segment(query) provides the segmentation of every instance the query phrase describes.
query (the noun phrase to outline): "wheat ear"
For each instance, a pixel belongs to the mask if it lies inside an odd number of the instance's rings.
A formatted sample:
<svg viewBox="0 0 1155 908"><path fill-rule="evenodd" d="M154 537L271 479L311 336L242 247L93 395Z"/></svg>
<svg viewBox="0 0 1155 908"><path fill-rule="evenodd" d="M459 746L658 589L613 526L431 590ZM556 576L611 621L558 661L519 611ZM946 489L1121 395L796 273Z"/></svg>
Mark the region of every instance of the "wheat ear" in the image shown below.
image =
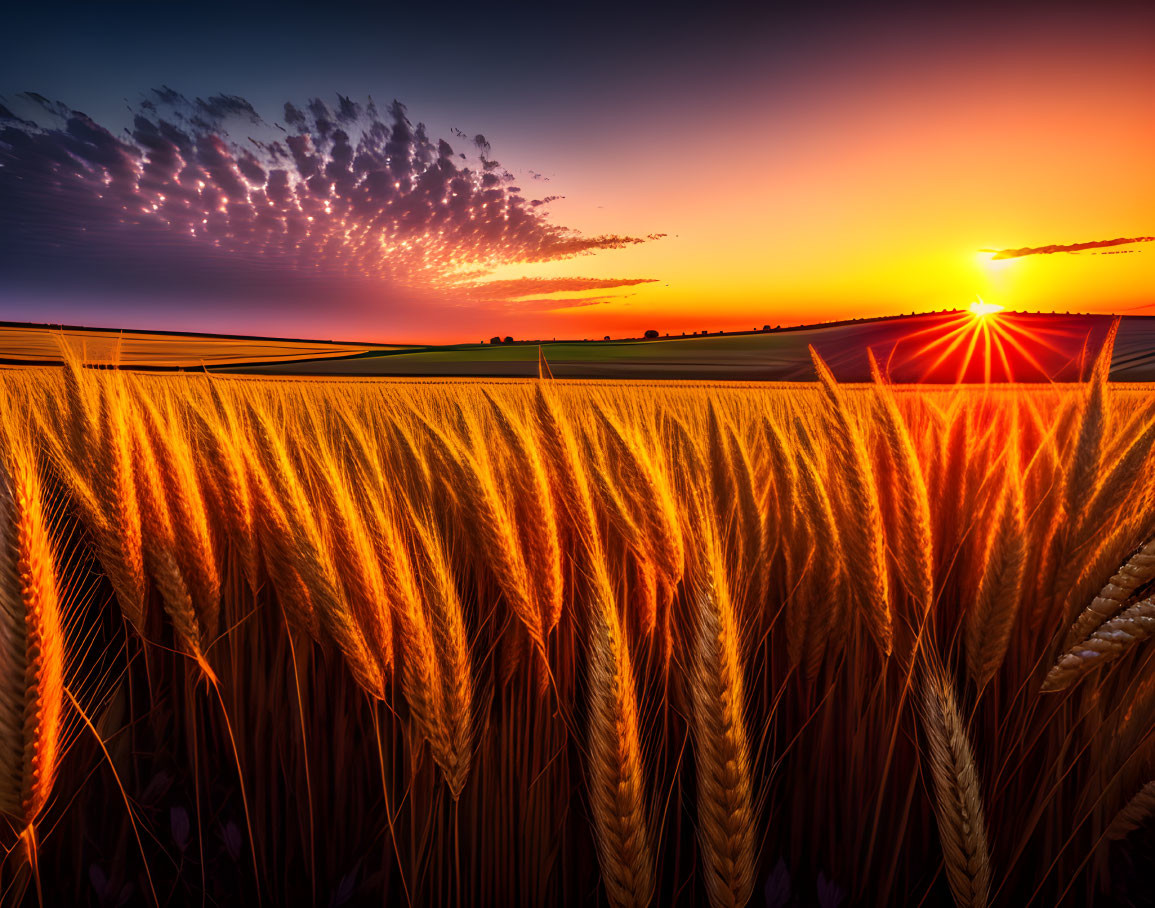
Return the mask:
<svg viewBox="0 0 1155 908"><path fill-rule="evenodd" d="M1049 672L1042 685L1042 691L1056 691L1066 688L1092 670L1126 654L1133 645L1155 634L1155 597L1139 601L1102 624L1086 638L1070 647L1061 655Z"/></svg>
<svg viewBox="0 0 1155 908"><path fill-rule="evenodd" d="M544 654L546 650L546 624L549 617L540 611L540 604L532 594L532 582L522 548L518 543L516 517L512 507L500 490L495 474L487 460L480 460L453 442L437 427L425 422L431 448L451 479L453 492L464 511L471 516L479 535L478 540L483 556L492 567L495 578L511 608L521 621L538 651Z"/></svg>
<svg viewBox="0 0 1155 908"><path fill-rule="evenodd" d="M1117 614L1136 589L1155 578L1155 537L1152 537L1135 551L1118 569L1086 608L1076 619L1069 630L1064 642L1064 648L1069 648L1079 641L1086 638L1105 621Z"/></svg>
<svg viewBox="0 0 1155 908"><path fill-rule="evenodd" d="M385 698L386 676L349 607L327 543L321 531L305 489L299 478L292 458L280 434L272 429L269 418L258 408L252 406L250 413L258 430L256 451L249 450L251 474L259 497L271 577L285 578L289 581L283 592L279 585L277 591L294 616L313 634L323 629L340 648L353 675L365 691L379 699Z"/></svg>
<svg viewBox="0 0 1155 908"><path fill-rule="evenodd" d="M113 587L124 616L138 631L144 626L147 589L144 564L141 513L134 476L130 406L122 377L118 375L104 387L100 402L101 436L94 456L99 459L98 476L90 477L100 507L93 527L98 555Z"/></svg>
<svg viewBox="0 0 1155 908"><path fill-rule="evenodd" d="M713 908L747 905L755 883L755 848L754 817L738 635L733 607L718 572L709 566L706 578L694 596L695 610L692 640L690 686L698 795L699 840L704 864L706 889ZM717 565L718 552L706 558Z"/></svg>
<svg viewBox="0 0 1155 908"><path fill-rule="evenodd" d="M804 574L809 571L817 583L798 583L786 607L786 625L788 653L793 665L804 664L805 675L810 679L816 676L833 629L845 608L842 601L845 596L846 583L845 568L838 558L816 559L809 555L796 559L802 562ZM833 507L818 467L819 453L803 423L799 419L796 423L798 450L794 458L797 465L793 472L801 491L801 500L807 507L807 520L810 526L811 552L841 552L841 536ZM805 542L800 533L794 543ZM813 593L816 585L821 591L816 597Z"/></svg>
<svg viewBox="0 0 1155 908"><path fill-rule="evenodd" d="M895 485L899 502L899 554L896 560L900 574L909 592L927 609L932 606L934 595L933 559L934 550L928 492L923 468L906 422L899 408L893 389L882 382L880 371L872 350L868 350L868 358L875 380L875 399L881 414L880 422L897 474Z"/></svg>
<svg viewBox="0 0 1155 908"><path fill-rule="evenodd" d="M52 549L42 505L40 481L34 456L25 439L15 437L16 430L11 424L4 426L3 474L0 479L0 665L5 675L0 680L0 810L25 828L31 826L46 804L52 791L61 749L65 656L62 609L56 583Z"/></svg>
<svg viewBox="0 0 1155 908"><path fill-rule="evenodd" d="M668 482L648 452L648 445L610 413L595 404L594 411L621 484L634 499L645 504L636 510L644 524L651 550L668 585L676 585L682 577L685 564L685 554L680 517Z"/></svg>
<svg viewBox="0 0 1155 908"><path fill-rule="evenodd" d="M862 433L850 421L845 392L838 384L829 368L814 349L810 347L811 357L826 397L830 405L830 415L836 438L834 449L839 458L847 510L860 529L847 535L843 542L846 549L847 562L854 565L859 582L855 587L865 615L867 626L882 654L889 655L893 644L893 630L885 549L882 531L883 524L875 478Z"/></svg>
<svg viewBox="0 0 1155 908"><path fill-rule="evenodd" d="M988 903L990 880L989 855L978 774L971 749L956 702L952 684L941 667L933 666L925 671L922 678L921 711L935 797L934 808L944 855L945 871L956 905L960 908L984 908Z"/></svg>
<svg viewBox="0 0 1155 908"><path fill-rule="evenodd" d="M966 649L968 674L981 689L1003 663L1020 603L1026 554L1026 544L1021 489L1016 481L1003 488L996 527L987 549L977 599L966 615Z"/></svg>
<svg viewBox="0 0 1155 908"><path fill-rule="evenodd" d="M172 517L164 490L164 480L147 432L139 426L134 434L137 489L141 505L142 523L147 541L144 552L145 564L161 597L162 603L185 652L197 661L208 675L213 675L204 656L205 642L191 592L176 553L177 543Z"/></svg>
<svg viewBox="0 0 1155 908"><path fill-rule="evenodd" d="M538 611L543 617L543 630L548 635L557 625L560 619L564 600L564 585L561 547L553 488L541 449L532 443L525 426L515 422L507 410L490 393L483 391L498 429L513 457L513 468L509 473L516 490L516 497L530 505L523 510L525 524L521 537L538 604Z"/></svg>
<svg viewBox="0 0 1155 908"><path fill-rule="evenodd" d="M467 629L450 559L429 515L415 521L414 534L422 562L421 582L429 623L432 630L442 701L439 734L430 737L433 758L439 765L454 798L458 798L463 790L469 772L473 742L473 678Z"/></svg>
<svg viewBox="0 0 1155 908"><path fill-rule="evenodd" d="M325 439L319 436L310 444L310 456L317 473L311 500L319 502L318 521L337 578L344 593L343 600L366 641L383 675L388 676L393 666L393 634L392 619L379 550L383 535L370 525L363 512L374 508L359 507L353 495L348 476ZM363 501L373 498L369 484L359 478Z"/></svg>
<svg viewBox="0 0 1155 908"><path fill-rule="evenodd" d="M653 896L653 862L646 816L644 766L640 743L638 710L632 666L621 623L604 572L596 570L590 605L588 663L590 695L588 743L590 799L602 876L610 901L617 906L646 906Z"/></svg>
<svg viewBox="0 0 1155 908"><path fill-rule="evenodd" d="M193 600L202 634L207 638L214 636L217 630L220 604L220 580L205 500L198 477L198 465L184 428L171 406L155 404L140 393L147 434L152 448L152 459L158 469L174 532L179 528L179 545L174 546L174 555L184 576Z"/></svg>
<svg viewBox="0 0 1155 908"><path fill-rule="evenodd" d="M255 595L260 583L260 571L253 506L253 495L231 410L223 412L218 408L206 408L195 412L200 422L206 454L214 474L218 479L222 495L221 508L217 518L240 558L247 584Z"/></svg>

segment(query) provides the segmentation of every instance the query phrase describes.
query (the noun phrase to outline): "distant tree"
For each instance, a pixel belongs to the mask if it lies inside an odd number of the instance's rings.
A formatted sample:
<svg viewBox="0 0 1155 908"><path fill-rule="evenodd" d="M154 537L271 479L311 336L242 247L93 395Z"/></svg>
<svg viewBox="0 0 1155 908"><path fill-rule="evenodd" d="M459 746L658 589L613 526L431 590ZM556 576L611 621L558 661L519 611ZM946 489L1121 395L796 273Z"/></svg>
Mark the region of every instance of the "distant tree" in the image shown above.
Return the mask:
<svg viewBox="0 0 1155 908"><path fill-rule="evenodd" d="M645 330L644 337L647 339L655 339L660 336L658 331L653 329Z"/></svg>
<svg viewBox="0 0 1155 908"><path fill-rule="evenodd" d="M490 338L489 344L493 345L496 344L500 344L503 342L499 336L494 336Z"/></svg>
<svg viewBox="0 0 1155 908"><path fill-rule="evenodd" d="M503 343L508 344L513 343L513 338L510 336L506 336L503 341Z"/></svg>
<svg viewBox="0 0 1155 908"><path fill-rule="evenodd" d="M769 325L765 325L761 328L763 332L767 332L771 330L771 328Z"/></svg>
<svg viewBox="0 0 1155 908"><path fill-rule="evenodd" d="M611 339L609 335L605 335L603 338L604 341L608 341Z"/></svg>

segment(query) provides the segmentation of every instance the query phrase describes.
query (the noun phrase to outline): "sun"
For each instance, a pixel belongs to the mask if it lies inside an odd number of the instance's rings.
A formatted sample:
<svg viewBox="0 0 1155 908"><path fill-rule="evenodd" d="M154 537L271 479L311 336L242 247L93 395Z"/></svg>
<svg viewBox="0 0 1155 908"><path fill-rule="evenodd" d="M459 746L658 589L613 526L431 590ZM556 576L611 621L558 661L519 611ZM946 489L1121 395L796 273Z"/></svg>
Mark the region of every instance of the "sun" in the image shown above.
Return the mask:
<svg viewBox="0 0 1155 908"><path fill-rule="evenodd" d="M1004 306L998 304L985 302L980 298L969 305L969 312L977 318L984 318L995 314L1004 310Z"/></svg>

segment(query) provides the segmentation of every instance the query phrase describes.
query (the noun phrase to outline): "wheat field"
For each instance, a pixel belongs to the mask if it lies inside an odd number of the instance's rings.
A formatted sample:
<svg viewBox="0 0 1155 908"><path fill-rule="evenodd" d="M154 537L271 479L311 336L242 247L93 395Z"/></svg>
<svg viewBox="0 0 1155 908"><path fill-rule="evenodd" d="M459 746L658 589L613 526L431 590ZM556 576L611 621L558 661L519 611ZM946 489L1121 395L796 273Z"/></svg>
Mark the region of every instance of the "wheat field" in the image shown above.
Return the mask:
<svg viewBox="0 0 1155 908"><path fill-rule="evenodd" d="M1155 632L1155 397L1148 388L1106 383L1109 344L1089 382L1060 386L840 386L818 360L819 383L786 385L531 381L306 381L139 374L67 364L0 372L0 809L4 816L3 903L19 904L769 905L1122 905L1149 880L1155 800L1155 649L1143 640Z"/></svg>

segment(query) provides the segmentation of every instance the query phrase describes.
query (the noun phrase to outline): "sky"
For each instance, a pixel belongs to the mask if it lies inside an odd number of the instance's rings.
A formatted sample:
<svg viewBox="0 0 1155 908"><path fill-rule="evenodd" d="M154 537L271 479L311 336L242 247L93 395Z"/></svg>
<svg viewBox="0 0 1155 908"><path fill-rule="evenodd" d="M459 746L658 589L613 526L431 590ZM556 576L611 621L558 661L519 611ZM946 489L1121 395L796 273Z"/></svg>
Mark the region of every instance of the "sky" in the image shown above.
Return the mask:
<svg viewBox="0 0 1155 908"><path fill-rule="evenodd" d="M783 13L673 2L649 10L624 4L525 5L338 3L324 5L111 3L27 8L5 14L0 34L0 320L394 342L471 342L490 337L573 338L743 329L966 307L978 299L1018 311L1155 313L1155 11L1151 3L948 5L812 4Z"/></svg>

